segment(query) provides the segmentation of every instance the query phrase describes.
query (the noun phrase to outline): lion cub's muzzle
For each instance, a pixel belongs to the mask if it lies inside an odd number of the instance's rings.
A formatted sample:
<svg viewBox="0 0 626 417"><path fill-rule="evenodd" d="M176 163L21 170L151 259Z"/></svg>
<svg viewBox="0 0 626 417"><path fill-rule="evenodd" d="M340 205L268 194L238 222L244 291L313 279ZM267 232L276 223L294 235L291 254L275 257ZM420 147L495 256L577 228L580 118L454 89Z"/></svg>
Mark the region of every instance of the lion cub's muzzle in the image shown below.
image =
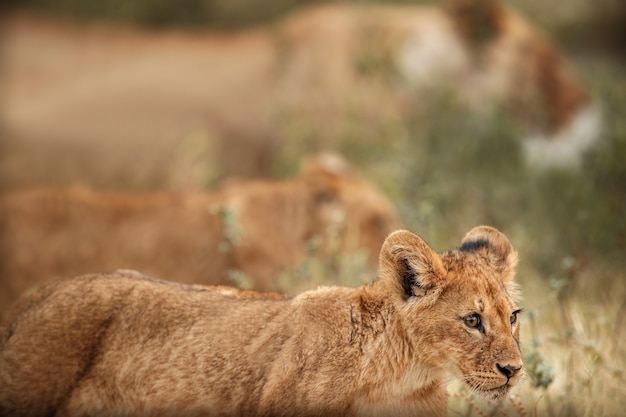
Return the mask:
<svg viewBox="0 0 626 417"><path fill-rule="evenodd" d="M522 370L522 366L507 365L503 366L499 364L495 364L499 372L506 376L509 381Z"/></svg>
<svg viewBox="0 0 626 417"><path fill-rule="evenodd" d="M470 384L481 394L490 399L498 399L507 394L510 389L518 383L524 373L522 360L504 364L496 363L495 367L496 369L482 375L478 379L479 381Z"/></svg>
<svg viewBox="0 0 626 417"><path fill-rule="evenodd" d="M498 357L492 364L482 369L468 372L463 379L472 390L485 398L494 400L501 398L508 393L509 390L519 382L524 372L523 363L521 357L521 353L518 348L511 346L509 356L500 351Z"/></svg>

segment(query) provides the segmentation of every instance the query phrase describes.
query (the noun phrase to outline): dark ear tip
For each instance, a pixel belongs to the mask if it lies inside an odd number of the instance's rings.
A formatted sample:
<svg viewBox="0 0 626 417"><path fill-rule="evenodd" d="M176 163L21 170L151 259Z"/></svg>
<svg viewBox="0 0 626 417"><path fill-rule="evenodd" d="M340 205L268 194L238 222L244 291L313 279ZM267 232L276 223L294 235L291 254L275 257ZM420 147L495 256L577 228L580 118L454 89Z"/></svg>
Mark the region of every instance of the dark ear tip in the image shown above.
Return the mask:
<svg viewBox="0 0 626 417"><path fill-rule="evenodd" d="M481 251L493 258L499 264L506 268L512 269L517 263L517 254L510 241L505 234L493 227L482 225L474 228L467 233L461 242L460 251L469 252Z"/></svg>
<svg viewBox="0 0 626 417"><path fill-rule="evenodd" d="M496 229L490 226L477 226L466 233L461 242L460 250L464 252L470 252L488 248L493 240L493 238L498 236L500 232Z"/></svg>

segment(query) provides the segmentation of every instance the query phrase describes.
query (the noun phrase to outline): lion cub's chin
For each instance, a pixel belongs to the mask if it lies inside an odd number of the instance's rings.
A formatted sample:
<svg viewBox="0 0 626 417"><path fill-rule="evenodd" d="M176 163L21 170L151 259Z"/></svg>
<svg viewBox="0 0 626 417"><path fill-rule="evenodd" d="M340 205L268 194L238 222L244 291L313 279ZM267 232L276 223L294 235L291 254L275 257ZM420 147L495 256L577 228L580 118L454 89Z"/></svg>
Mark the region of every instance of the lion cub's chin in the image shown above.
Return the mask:
<svg viewBox="0 0 626 417"><path fill-rule="evenodd" d="M499 400L508 394L511 389L519 382L521 375L516 376L516 377L509 379L502 383L502 381L489 381L484 378L470 379L460 378L465 381L465 385L473 391L476 394L487 400Z"/></svg>

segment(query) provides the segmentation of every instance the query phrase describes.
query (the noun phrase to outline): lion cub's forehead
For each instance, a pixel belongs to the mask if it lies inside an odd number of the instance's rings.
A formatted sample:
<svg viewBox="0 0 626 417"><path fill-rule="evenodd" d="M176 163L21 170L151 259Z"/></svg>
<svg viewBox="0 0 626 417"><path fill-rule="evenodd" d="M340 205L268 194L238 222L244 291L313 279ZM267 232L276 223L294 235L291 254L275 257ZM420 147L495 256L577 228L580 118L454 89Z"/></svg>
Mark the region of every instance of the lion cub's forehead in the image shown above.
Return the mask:
<svg viewBox="0 0 626 417"><path fill-rule="evenodd" d="M478 275L493 277L497 276L497 271L484 256L470 252L465 252L458 250L454 250L452 251L444 252L441 256L443 263L451 278L463 279L465 277L470 277Z"/></svg>
<svg viewBox="0 0 626 417"><path fill-rule="evenodd" d="M486 297L480 294L475 294L467 299L465 303L461 303L462 308L464 308L469 312L475 312L481 314L489 314L494 313L503 317L508 317L516 307L512 301L508 296L500 297Z"/></svg>
<svg viewBox="0 0 626 417"><path fill-rule="evenodd" d="M456 252L443 254L442 258L448 272L446 281L449 290L455 292L462 298L459 307L479 312L494 309L508 315L511 310L516 309L517 290L514 283L504 284L496 269L489 264L483 257L473 254L468 254L455 251Z"/></svg>

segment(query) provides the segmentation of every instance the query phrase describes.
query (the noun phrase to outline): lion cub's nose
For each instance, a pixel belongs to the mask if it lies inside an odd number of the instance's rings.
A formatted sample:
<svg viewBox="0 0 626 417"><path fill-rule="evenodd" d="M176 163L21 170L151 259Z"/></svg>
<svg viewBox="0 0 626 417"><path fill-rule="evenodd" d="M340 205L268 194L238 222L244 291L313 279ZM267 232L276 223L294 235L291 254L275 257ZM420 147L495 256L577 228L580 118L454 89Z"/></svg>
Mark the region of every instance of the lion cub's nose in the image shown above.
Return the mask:
<svg viewBox="0 0 626 417"><path fill-rule="evenodd" d="M517 367L511 365L501 366L500 364L496 364L498 370L503 374L509 379L511 378L520 371L522 367L521 366Z"/></svg>

